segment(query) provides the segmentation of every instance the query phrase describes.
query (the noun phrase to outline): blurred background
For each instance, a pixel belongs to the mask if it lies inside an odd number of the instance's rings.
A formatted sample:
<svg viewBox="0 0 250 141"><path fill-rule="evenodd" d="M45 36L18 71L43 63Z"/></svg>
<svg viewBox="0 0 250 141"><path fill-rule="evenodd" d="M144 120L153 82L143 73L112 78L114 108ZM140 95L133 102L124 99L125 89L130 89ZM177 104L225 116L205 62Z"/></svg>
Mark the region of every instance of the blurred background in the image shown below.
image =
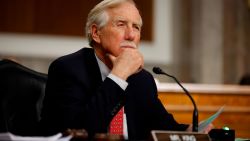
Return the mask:
<svg viewBox="0 0 250 141"><path fill-rule="evenodd" d="M159 66L167 72L177 77L181 82L188 83L238 84L243 76L250 73L250 32L250 0L145 0L135 0L143 18L144 23L143 28L140 49L145 58L145 68L151 72L153 66ZM75 0L71 1L65 0L0 0L0 59L8 58L16 61L30 68L40 72L47 73L49 65L53 60L60 56L68 54L88 46L84 29L87 15L89 11L99 0ZM167 82L172 80L164 77L157 77L162 82Z"/></svg>

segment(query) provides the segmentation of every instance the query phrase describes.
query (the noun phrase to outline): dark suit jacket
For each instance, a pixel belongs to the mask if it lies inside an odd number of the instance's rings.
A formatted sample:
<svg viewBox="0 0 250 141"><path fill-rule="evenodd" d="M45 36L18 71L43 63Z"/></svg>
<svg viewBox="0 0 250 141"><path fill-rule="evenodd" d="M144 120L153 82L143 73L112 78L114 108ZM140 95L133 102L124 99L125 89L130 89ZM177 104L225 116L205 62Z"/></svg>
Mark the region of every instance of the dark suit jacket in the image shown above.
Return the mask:
<svg viewBox="0 0 250 141"><path fill-rule="evenodd" d="M91 136L96 133L106 133L110 122L112 118L124 104L127 121L129 139L146 139L150 136L150 131L155 129L162 130L185 130L187 125L177 123L171 114L167 112L157 97L157 89L153 78L151 74L145 70L142 71L129 77L127 81L129 85L124 92L115 82L108 78L103 81L102 82L101 75L93 49L88 48L84 48L74 53L61 57L53 62L50 66L48 76L48 80L47 84L41 123L42 127L47 134L51 134L63 131L68 128L85 128Z"/></svg>

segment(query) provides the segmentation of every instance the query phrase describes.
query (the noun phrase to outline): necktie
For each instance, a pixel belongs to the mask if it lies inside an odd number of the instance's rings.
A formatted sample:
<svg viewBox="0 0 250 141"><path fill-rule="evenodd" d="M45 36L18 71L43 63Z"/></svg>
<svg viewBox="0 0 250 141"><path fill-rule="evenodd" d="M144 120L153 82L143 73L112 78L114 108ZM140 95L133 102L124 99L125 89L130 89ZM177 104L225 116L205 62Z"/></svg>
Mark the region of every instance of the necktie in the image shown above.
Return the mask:
<svg viewBox="0 0 250 141"><path fill-rule="evenodd" d="M110 134L117 135L123 135L123 119L124 107L122 107L118 113L114 116L110 124Z"/></svg>

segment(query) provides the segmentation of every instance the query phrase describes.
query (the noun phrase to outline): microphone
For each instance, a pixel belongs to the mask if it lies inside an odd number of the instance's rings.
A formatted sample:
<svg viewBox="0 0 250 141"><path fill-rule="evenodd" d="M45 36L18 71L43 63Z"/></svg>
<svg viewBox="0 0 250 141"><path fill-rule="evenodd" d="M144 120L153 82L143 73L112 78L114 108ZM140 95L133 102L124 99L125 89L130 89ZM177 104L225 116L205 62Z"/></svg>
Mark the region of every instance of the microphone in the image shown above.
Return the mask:
<svg viewBox="0 0 250 141"><path fill-rule="evenodd" d="M162 74L172 78L176 81L179 86L183 89L185 93L190 99L191 100L194 107L193 116L193 120L192 122L193 126L192 128L193 132L198 132L198 110L196 104L194 100L190 94L181 84L177 79L177 78L173 76L168 74L161 69L162 68L157 67L153 67L153 72L156 74Z"/></svg>

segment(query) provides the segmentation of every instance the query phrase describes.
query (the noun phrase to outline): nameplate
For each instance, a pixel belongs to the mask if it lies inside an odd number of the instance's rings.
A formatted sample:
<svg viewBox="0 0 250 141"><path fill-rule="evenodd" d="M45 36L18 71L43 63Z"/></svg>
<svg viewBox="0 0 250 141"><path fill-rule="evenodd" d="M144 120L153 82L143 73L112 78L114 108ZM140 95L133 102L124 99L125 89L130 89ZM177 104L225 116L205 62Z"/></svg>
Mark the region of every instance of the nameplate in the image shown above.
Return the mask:
<svg viewBox="0 0 250 141"><path fill-rule="evenodd" d="M173 131L166 131L155 130L151 131L151 133L153 141L211 141L209 135L204 133L191 132Z"/></svg>

